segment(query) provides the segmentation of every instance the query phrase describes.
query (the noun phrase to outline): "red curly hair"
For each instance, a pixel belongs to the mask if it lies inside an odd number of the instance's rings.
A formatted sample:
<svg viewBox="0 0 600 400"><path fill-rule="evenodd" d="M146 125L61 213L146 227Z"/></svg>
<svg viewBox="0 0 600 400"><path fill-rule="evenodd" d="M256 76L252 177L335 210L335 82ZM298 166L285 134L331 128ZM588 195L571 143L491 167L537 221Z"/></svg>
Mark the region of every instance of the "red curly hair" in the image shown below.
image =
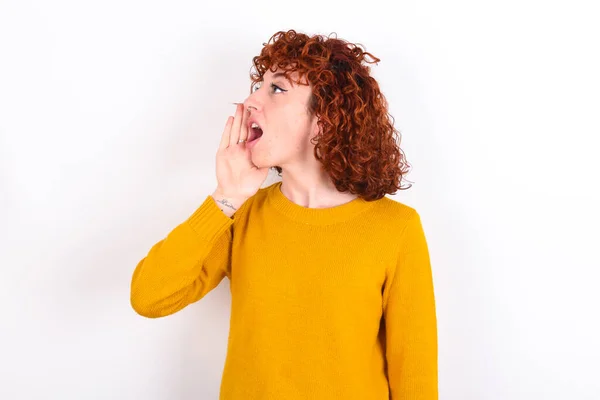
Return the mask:
<svg viewBox="0 0 600 400"><path fill-rule="evenodd" d="M309 104L309 111L318 117L319 134L313 138L315 158L319 160L339 191L353 193L368 201L376 200L410 187L401 187L401 181L410 168L403 153L399 146L400 136L393 123L394 119L388 112L388 104L375 79L370 76L370 67L362 63L376 63L381 60L365 51L360 46L340 39L318 35L310 36L291 30L276 32L263 47L260 54L252 59L254 71L250 72L251 88L262 79L267 70L281 69L289 80L294 72L298 73L297 84L305 77L312 88L312 95ZM278 174L282 172L281 167L277 166Z"/></svg>

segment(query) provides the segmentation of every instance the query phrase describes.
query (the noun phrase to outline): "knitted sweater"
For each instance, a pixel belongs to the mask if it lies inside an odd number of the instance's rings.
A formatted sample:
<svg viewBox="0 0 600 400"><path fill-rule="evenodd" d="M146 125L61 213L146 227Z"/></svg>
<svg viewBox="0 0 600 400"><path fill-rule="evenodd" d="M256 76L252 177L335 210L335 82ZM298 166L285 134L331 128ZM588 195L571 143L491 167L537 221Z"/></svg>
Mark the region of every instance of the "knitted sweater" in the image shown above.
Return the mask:
<svg viewBox="0 0 600 400"><path fill-rule="evenodd" d="M280 190L281 181L261 189L241 206L230 219L209 195L193 214L152 247L134 270L131 285L131 304L138 314L151 318L167 316L199 300L219 284L225 276L229 277L232 304L227 352L220 390L220 400L434 400L438 399L437 326L432 274L427 244L419 216L415 209L387 197L371 202L359 198L331 208L305 208L289 200Z"/></svg>

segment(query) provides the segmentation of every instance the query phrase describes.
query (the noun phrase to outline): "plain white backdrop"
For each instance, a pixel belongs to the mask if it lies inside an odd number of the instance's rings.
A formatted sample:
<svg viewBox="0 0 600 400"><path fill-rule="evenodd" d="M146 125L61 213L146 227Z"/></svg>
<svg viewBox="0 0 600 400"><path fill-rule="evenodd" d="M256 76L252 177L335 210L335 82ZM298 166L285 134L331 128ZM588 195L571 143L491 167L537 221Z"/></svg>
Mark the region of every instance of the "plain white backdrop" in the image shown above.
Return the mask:
<svg viewBox="0 0 600 400"><path fill-rule="evenodd" d="M0 0L0 399L119 399L128 400L217 399L228 334L230 300L227 280L201 301L172 316L154 321L137 315L128 303L131 272L150 247L191 214L216 187L215 154L225 121L248 92L251 60L275 31L293 29L307 33L330 34L360 44L382 60L372 70L388 100L412 171L407 177L414 186L391 197L420 211L430 246L439 324L440 400L596 400L600 398L599 194L598 180L600 64L598 14L590 1L460 1L353 2L139 1ZM272 173L265 185L280 179Z"/></svg>

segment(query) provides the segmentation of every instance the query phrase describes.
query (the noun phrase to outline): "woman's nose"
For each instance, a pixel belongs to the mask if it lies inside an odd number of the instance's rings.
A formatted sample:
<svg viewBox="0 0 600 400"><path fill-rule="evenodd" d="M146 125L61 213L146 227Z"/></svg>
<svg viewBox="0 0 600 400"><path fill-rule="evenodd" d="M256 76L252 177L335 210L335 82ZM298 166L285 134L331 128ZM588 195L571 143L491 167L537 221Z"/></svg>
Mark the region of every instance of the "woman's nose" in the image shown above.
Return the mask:
<svg viewBox="0 0 600 400"><path fill-rule="evenodd" d="M248 114L252 114L252 113L257 111L258 109L258 107L254 105L254 103L246 101L244 103L244 107Z"/></svg>
<svg viewBox="0 0 600 400"><path fill-rule="evenodd" d="M244 107L248 112L257 111L261 108L260 107L257 97L256 99L256 93L253 93L245 99L244 103Z"/></svg>

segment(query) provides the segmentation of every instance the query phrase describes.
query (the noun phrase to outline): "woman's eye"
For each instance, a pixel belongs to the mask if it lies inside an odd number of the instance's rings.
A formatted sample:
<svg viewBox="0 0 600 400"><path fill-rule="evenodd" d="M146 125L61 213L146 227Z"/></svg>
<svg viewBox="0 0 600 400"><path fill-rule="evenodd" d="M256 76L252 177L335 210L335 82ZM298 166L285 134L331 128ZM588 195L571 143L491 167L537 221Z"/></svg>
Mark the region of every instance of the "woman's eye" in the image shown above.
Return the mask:
<svg viewBox="0 0 600 400"><path fill-rule="evenodd" d="M281 92L285 92L287 91L283 89L272 83L271 86L274 92L277 90L280 90Z"/></svg>
<svg viewBox="0 0 600 400"><path fill-rule="evenodd" d="M287 91L272 83L271 84L270 86L274 93L278 93L277 90L281 92L285 92ZM254 92L258 90L262 86L262 82L256 82L252 87L252 92Z"/></svg>

